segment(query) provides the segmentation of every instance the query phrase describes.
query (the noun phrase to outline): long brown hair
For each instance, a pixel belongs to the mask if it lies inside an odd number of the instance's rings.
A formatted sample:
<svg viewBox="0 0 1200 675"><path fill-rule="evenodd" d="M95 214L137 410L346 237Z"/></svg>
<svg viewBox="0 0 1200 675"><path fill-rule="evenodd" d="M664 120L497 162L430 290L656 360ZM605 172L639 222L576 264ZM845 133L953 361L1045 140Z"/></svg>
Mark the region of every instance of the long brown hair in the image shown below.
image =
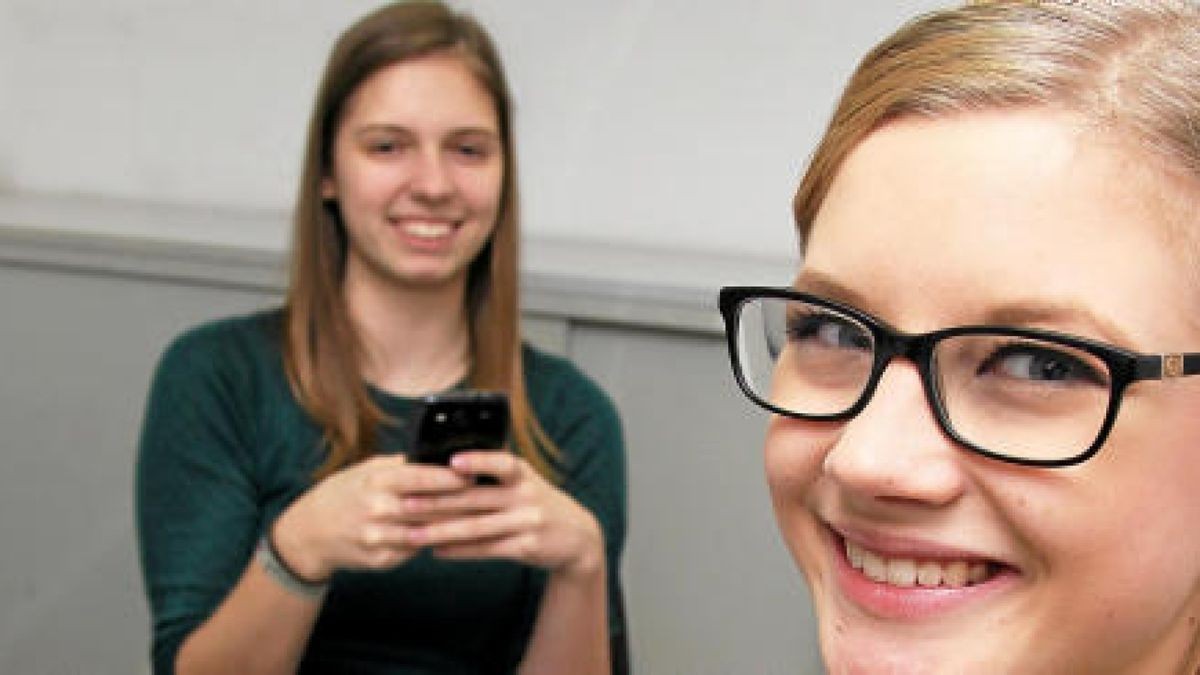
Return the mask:
<svg viewBox="0 0 1200 675"><path fill-rule="evenodd" d="M439 52L452 53L462 60L491 95L498 119L504 158L500 211L490 239L468 270L466 299L472 366L468 381L472 387L507 391L510 399L514 442L520 454L544 475L551 476L557 449L542 430L529 403L523 378L518 298L518 199L509 91L497 51L483 28L472 17L450 10L440 1L391 3L363 17L340 36L331 53L318 93L309 125L301 181L295 211L289 287L285 310L284 360L290 383L301 405L323 429L328 452L317 479L374 454L379 426L387 421L362 380L360 367L363 345L352 324L341 289L348 243L336 204L322 198L321 181L332 172L333 142L347 102L363 81L376 72L395 63Z"/></svg>
<svg viewBox="0 0 1200 675"><path fill-rule="evenodd" d="M865 55L848 84L796 194L793 209L802 244L844 159L868 134L891 121L908 117L936 118L971 111L1053 106L1076 113L1097 128L1123 134L1149 155L1200 179L1200 7L1192 0L985 0L917 17Z"/></svg>

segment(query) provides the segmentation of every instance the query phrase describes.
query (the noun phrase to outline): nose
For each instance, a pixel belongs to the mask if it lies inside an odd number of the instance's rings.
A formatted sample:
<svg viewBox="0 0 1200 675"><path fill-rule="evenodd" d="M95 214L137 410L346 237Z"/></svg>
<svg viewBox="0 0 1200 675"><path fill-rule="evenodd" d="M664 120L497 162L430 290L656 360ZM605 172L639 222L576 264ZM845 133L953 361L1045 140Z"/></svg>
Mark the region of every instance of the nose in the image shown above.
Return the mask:
<svg viewBox="0 0 1200 675"><path fill-rule="evenodd" d="M441 153L434 148L430 148L428 151L422 152L413 167L409 182L409 186L414 197L420 200L433 202L442 201L450 197L454 189L454 183L450 168Z"/></svg>
<svg viewBox="0 0 1200 675"><path fill-rule="evenodd" d="M844 492L848 498L865 506L898 505L937 507L950 504L962 494L965 483L961 452L941 429L925 396L918 370L912 362L897 358L885 370L869 403L858 415L845 423L841 433L824 458L823 469Z"/></svg>

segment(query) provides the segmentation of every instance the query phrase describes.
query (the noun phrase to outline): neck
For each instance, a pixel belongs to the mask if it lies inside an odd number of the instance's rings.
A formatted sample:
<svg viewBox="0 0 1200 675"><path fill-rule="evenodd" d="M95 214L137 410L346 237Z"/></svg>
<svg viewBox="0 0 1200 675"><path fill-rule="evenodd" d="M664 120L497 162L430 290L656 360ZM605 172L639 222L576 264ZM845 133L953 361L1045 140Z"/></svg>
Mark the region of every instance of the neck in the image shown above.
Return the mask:
<svg viewBox="0 0 1200 675"><path fill-rule="evenodd" d="M416 396L443 390L455 384L467 375L470 363L470 346L468 320L465 304L465 281L425 288L397 287L391 283L385 290L378 286L352 282L348 275L344 291L351 320L359 334L364 349L362 369L365 379L384 391L398 395Z"/></svg>

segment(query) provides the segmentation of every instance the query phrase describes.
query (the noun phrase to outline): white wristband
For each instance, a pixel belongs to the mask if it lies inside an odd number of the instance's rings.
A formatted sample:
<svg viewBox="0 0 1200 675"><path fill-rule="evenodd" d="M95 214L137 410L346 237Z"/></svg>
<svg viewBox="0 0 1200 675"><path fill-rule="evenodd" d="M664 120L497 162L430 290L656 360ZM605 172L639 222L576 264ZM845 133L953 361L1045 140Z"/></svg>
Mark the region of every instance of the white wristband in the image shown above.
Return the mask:
<svg viewBox="0 0 1200 675"><path fill-rule="evenodd" d="M317 600L322 599L329 587L329 581L313 582L303 579L290 569L280 558L274 548L268 534L264 534L260 539L255 552L255 557L267 574L280 585L287 590L306 599Z"/></svg>

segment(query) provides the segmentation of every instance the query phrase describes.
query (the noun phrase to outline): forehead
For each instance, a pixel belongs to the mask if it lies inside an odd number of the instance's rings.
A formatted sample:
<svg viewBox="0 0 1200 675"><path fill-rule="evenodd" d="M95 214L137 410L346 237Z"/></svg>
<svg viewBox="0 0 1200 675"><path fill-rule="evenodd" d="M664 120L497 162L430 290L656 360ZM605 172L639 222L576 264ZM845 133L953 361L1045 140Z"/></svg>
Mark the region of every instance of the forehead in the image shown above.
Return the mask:
<svg viewBox="0 0 1200 675"><path fill-rule="evenodd" d="M1164 319L1181 315L1182 305L1195 297L1169 221L1179 217L1158 186L1165 180L1159 171L1149 171L1122 144L1064 113L1031 110L971 114L941 120L901 120L872 133L847 157L817 215L805 252L805 267L840 282L873 306L867 308L911 331L978 321L991 307L1029 302L1078 307L1120 327L1128 334L1151 343L1196 332L1189 321Z"/></svg>
<svg viewBox="0 0 1200 675"><path fill-rule="evenodd" d="M495 130L499 125L492 95L460 55L450 51L442 51L390 64L368 76L347 99L342 123L419 125L424 126L474 127Z"/></svg>

